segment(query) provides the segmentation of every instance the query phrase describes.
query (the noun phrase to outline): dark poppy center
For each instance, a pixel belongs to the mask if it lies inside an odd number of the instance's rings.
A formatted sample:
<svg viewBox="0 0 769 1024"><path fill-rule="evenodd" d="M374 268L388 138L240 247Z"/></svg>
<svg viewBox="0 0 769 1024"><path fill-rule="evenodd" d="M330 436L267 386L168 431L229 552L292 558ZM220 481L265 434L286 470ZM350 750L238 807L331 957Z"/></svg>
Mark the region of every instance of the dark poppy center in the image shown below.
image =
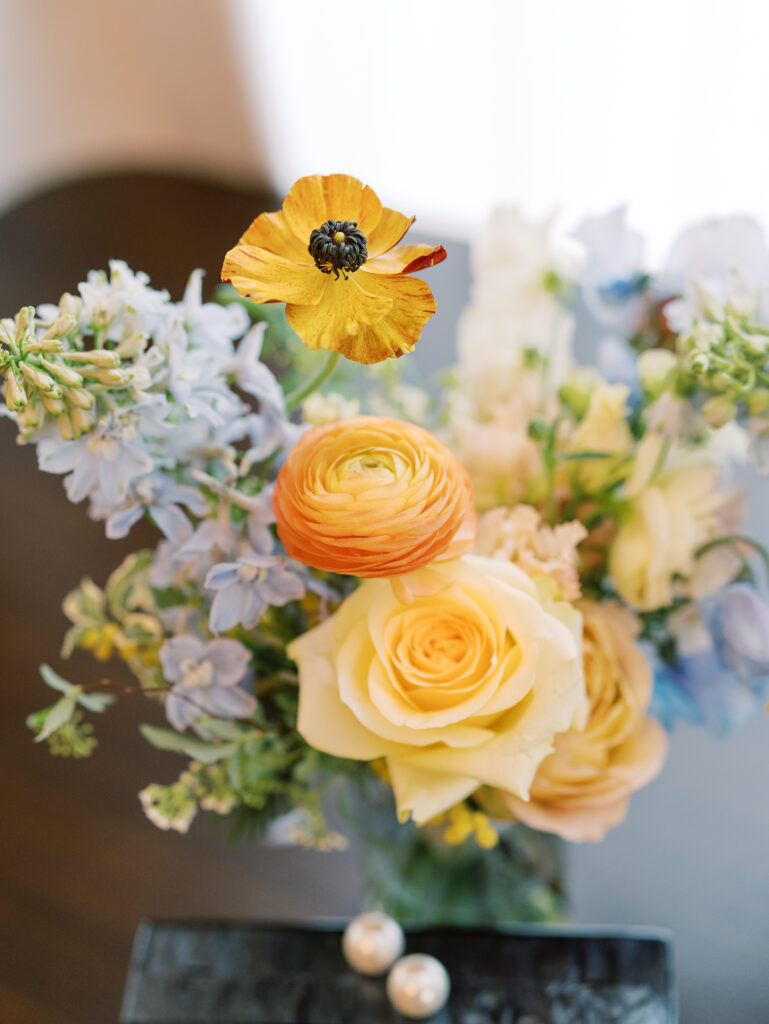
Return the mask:
<svg viewBox="0 0 769 1024"><path fill-rule="evenodd" d="M318 269L327 274L334 273L338 280L341 273L346 280L348 273L356 271L366 262L368 255L366 246L367 240L365 236L357 227L357 222L329 220L311 233L308 251L313 258Z"/></svg>

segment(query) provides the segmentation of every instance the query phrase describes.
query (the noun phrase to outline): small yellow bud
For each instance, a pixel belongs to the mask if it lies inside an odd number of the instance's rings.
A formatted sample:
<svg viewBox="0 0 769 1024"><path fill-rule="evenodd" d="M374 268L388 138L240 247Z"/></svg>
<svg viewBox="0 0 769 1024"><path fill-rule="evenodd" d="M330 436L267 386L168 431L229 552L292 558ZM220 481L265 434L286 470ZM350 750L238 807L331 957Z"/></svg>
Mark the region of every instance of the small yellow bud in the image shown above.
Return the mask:
<svg viewBox="0 0 769 1024"><path fill-rule="evenodd" d="M702 409L702 415L705 420L711 427L718 428L734 420L737 413L736 404L725 396L714 396L706 401Z"/></svg>
<svg viewBox="0 0 769 1024"><path fill-rule="evenodd" d="M747 395L745 399L748 410L751 415L757 415L769 411L769 389L765 388L756 388Z"/></svg>
<svg viewBox="0 0 769 1024"><path fill-rule="evenodd" d="M676 366L678 361L676 355L667 349L657 348L644 351L638 358L638 367L642 385L648 395L656 397L665 390Z"/></svg>

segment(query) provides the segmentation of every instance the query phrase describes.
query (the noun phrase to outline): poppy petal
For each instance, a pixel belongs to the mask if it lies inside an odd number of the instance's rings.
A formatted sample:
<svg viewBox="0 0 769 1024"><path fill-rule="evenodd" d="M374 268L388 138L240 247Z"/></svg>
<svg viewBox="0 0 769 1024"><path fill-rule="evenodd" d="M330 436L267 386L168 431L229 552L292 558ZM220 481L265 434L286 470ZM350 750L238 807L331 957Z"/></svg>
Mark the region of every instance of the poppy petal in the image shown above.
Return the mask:
<svg viewBox="0 0 769 1024"><path fill-rule="evenodd" d="M406 274L425 269L443 261L446 257L446 251L442 245L433 247L428 245L408 244L390 250L384 254L368 261L362 269L368 273L381 274Z"/></svg>
<svg viewBox="0 0 769 1024"><path fill-rule="evenodd" d="M369 260L373 259L395 246L404 236L414 221L414 217L408 217L394 210L384 207L381 212L381 216L375 229L366 234Z"/></svg>
<svg viewBox="0 0 769 1024"><path fill-rule="evenodd" d="M276 255L266 250L249 245L239 245L227 252L222 269L222 280L231 282L239 293L257 302L279 301L314 306L320 302L329 283L328 278L313 265L299 264Z"/></svg>
<svg viewBox="0 0 769 1024"><path fill-rule="evenodd" d="M376 194L369 186L363 186L358 179L342 174L334 174L329 176L314 175L298 179L284 200L283 211L294 233L301 239L309 239L312 231L328 220L354 221L367 238L374 230L379 222L382 212L382 205Z"/></svg>
<svg viewBox="0 0 769 1024"><path fill-rule="evenodd" d="M282 211L262 213L255 219L240 239L239 245L251 245L291 260L312 265L313 261L308 251L308 240L298 238Z"/></svg>
<svg viewBox="0 0 769 1024"><path fill-rule="evenodd" d="M346 358L360 363L371 364L412 351L425 323L435 312L436 305L429 286L421 279L403 276L367 275L364 282L366 291L359 289L370 300L375 297L386 297L392 300L388 313L373 323L362 324L356 332L338 332L332 335L333 344ZM304 310L309 330L313 330L320 306ZM289 321L305 343L309 344L303 334L297 329L290 312L294 307L286 307Z"/></svg>
<svg viewBox="0 0 769 1024"><path fill-rule="evenodd" d="M313 306L289 304L286 308L286 314L289 324L307 346L311 348L345 352L345 346L350 346L361 331L372 329L390 312L394 297L377 288L377 294L361 288L351 275L348 279L330 280L321 302ZM364 360L371 362L379 360Z"/></svg>

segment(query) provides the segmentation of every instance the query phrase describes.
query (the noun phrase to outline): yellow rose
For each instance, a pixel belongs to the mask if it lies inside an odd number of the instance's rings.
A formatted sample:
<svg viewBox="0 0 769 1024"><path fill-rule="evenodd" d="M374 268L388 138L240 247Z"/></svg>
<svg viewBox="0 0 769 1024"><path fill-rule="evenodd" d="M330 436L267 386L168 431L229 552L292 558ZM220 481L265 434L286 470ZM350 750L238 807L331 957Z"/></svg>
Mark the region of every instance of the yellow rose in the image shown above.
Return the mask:
<svg viewBox="0 0 769 1024"><path fill-rule="evenodd" d="M553 735L568 728L584 710L584 687L580 652L581 618L572 606L557 601L545 605L532 581L518 567L495 560L469 556L440 566L448 584L442 591L424 594L408 602L400 601L388 580L367 580L320 626L295 640L287 650L299 667L299 730L311 746L339 757L370 761L385 756L400 815L424 823L487 784L525 798L538 765L553 748Z"/></svg>
<svg viewBox="0 0 769 1024"><path fill-rule="evenodd" d="M578 604L584 619L583 657L590 714L584 731L567 732L556 737L556 751L543 761L531 786L528 802L501 793L502 800L515 818L536 829L553 832L570 841L598 841L625 818L630 794L647 784L661 770L668 745L663 727L644 715L652 694L652 674L645 657L635 642L639 629L636 617L618 604L583 601Z"/></svg>
<svg viewBox="0 0 769 1024"><path fill-rule="evenodd" d="M603 382L597 384L591 395L589 408L568 441L566 451L572 454L594 452L614 456L576 461L571 468L574 481L580 490L592 493L602 490L619 479L622 473L623 462L633 449L633 438L627 422L626 405L629 389L622 385L610 385Z"/></svg>
<svg viewBox="0 0 769 1024"><path fill-rule="evenodd" d="M639 446L636 469L627 487L630 503L629 513L620 526L609 552L609 570L618 593L629 605L641 610L652 610L670 605L675 595L674 576L689 578L695 567L695 553L701 546L721 533L719 514L726 496L717 489L718 473L715 466L699 458L675 459L658 475L648 468L658 461L662 439L649 435Z"/></svg>

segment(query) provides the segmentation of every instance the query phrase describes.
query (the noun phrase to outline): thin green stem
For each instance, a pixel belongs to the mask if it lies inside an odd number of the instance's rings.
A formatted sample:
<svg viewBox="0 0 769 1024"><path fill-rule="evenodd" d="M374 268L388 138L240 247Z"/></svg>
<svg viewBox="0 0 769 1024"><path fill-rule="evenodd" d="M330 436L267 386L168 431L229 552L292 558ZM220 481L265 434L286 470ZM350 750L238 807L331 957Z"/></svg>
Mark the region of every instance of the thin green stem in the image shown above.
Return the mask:
<svg viewBox="0 0 769 1024"><path fill-rule="evenodd" d="M306 381L289 392L286 396L286 405L287 411L291 412L305 399L323 385L334 371L341 354L337 351L328 352L326 360L315 374Z"/></svg>

